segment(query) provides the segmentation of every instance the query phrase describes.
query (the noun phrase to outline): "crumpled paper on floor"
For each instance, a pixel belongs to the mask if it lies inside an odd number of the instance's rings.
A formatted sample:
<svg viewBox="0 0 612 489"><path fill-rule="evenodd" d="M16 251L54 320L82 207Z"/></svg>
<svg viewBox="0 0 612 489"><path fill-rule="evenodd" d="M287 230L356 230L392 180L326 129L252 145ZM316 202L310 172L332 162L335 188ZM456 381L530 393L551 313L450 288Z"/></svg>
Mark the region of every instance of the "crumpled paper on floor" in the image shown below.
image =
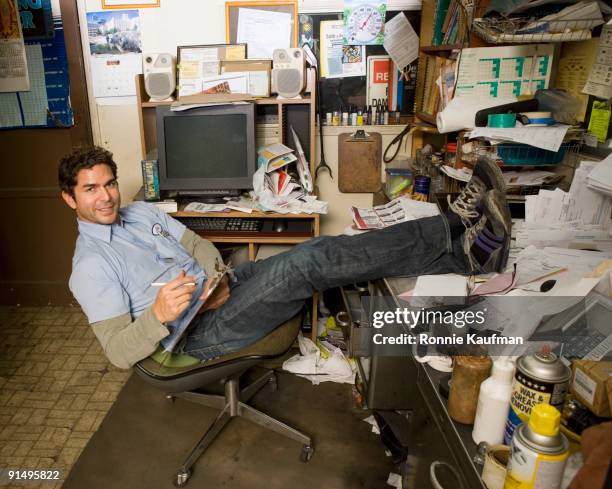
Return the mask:
<svg viewBox="0 0 612 489"><path fill-rule="evenodd" d="M356 369L349 362L340 349L335 347L326 341L319 342L324 350L323 352L312 340L305 338L301 333L298 337L299 348L301 353L290 358L283 363L282 368L301 377L308 379L315 385L327 381L354 384Z"/></svg>

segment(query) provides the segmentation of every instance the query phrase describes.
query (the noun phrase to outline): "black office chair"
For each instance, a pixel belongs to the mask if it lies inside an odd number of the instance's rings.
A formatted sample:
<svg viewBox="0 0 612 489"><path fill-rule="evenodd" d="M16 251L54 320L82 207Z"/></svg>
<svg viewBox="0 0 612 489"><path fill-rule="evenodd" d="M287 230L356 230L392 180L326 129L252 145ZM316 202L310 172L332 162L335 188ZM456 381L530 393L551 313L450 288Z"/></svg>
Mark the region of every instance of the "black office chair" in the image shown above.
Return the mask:
<svg viewBox="0 0 612 489"><path fill-rule="evenodd" d="M301 316L296 316L250 346L239 351L205 362L186 355L166 354L159 352L136 364L136 372L147 382L167 393L168 399L181 398L207 406L221 409L220 413L178 470L174 484L178 487L184 487L191 475L191 468L225 426L232 418L240 416L271 430L295 440L303 444L300 458L304 463L310 460L314 452L311 438L304 434L246 404L268 382L275 391L278 383L274 371L269 371L239 391L239 378L251 367L261 364L265 361L281 357L288 351L298 334L301 323ZM196 390L220 381L225 386L225 396L201 393ZM163 366L160 361L163 357Z"/></svg>

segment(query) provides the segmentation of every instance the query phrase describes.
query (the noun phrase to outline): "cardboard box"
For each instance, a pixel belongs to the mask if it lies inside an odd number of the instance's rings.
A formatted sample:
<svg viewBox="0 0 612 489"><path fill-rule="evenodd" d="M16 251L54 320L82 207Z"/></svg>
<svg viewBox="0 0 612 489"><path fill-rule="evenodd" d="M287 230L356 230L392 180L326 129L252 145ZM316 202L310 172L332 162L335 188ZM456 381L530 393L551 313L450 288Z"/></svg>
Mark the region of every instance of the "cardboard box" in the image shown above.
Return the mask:
<svg viewBox="0 0 612 489"><path fill-rule="evenodd" d="M598 361L578 360L573 362L572 366L573 374L570 388L572 392L578 399L582 403L598 416L604 417L608 417L612 416L609 399L609 391L612 384L611 380L612 372L612 361Z"/></svg>
<svg viewBox="0 0 612 489"><path fill-rule="evenodd" d="M249 94L253 96L266 97L270 97L270 86L272 61L268 59L248 59L244 60L229 60L221 61L221 74L226 73L247 72L249 77Z"/></svg>

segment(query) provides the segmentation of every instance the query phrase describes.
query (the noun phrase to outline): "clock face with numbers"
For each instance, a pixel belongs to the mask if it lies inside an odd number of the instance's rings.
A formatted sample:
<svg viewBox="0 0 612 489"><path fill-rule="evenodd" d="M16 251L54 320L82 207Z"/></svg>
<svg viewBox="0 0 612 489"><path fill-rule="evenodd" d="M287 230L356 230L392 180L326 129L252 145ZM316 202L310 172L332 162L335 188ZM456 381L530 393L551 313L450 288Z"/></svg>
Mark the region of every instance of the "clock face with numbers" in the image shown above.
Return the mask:
<svg viewBox="0 0 612 489"><path fill-rule="evenodd" d="M347 25L348 40L349 44L363 44L371 42L375 40L380 32L383 25L383 19L379 11L375 6L369 5L361 5L350 13Z"/></svg>

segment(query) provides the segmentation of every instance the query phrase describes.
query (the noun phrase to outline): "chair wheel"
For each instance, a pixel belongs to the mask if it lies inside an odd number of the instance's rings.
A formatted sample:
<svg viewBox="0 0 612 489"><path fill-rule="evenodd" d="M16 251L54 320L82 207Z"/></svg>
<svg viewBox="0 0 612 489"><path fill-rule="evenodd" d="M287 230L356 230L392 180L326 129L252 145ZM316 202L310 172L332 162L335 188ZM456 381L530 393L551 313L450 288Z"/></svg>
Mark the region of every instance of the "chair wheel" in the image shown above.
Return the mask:
<svg viewBox="0 0 612 489"><path fill-rule="evenodd" d="M278 390L278 386L277 379L276 375L272 375L269 380L270 387L272 392L276 392Z"/></svg>
<svg viewBox="0 0 612 489"><path fill-rule="evenodd" d="M302 448L300 456L300 461L304 463L306 463L310 461L314 453L314 449L312 446L308 445L304 445Z"/></svg>
<svg viewBox="0 0 612 489"><path fill-rule="evenodd" d="M166 399L172 403L174 403L175 399L175 397L173 395L169 394L170 395L166 395Z"/></svg>
<svg viewBox="0 0 612 489"><path fill-rule="evenodd" d="M176 477L174 480L174 486L180 488L184 487L187 483L189 479L191 476L191 472L188 470L185 471L181 470L177 472Z"/></svg>

